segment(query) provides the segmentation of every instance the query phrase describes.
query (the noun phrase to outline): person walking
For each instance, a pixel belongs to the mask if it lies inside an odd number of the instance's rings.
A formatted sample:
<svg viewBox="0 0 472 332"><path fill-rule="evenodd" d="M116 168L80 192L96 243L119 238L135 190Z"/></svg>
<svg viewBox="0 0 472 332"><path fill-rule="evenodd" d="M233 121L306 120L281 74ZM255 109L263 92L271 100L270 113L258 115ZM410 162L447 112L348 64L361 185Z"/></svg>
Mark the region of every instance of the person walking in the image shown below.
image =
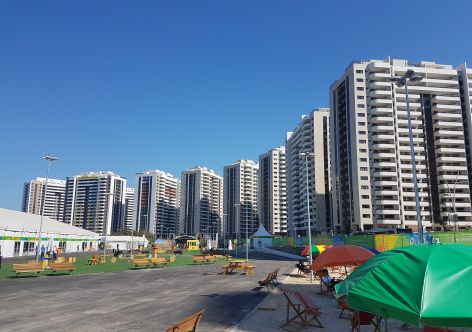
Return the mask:
<svg viewBox="0 0 472 332"><path fill-rule="evenodd" d="M40 250L40 254L41 260L44 260L44 257L46 249L44 246L45 245L42 245Z"/></svg>

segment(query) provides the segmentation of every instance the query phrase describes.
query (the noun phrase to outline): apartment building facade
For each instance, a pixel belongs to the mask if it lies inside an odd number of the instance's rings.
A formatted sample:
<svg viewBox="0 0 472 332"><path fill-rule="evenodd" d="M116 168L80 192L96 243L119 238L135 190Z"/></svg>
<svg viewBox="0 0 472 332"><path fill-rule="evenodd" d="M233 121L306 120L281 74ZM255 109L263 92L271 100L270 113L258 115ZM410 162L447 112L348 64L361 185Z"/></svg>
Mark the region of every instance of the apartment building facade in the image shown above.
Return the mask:
<svg viewBox="0 0 472 332"><path fill-rule="evenodd" d="M112 233L124 229L124 207L125 199L126 179L112 172L90 172L66 178L66 183L63 222L78 227L104 235L108 235Z"/></svg>
<svg viewBox="0 0 472 332"><path fill-rule="evenodd" d="M62 216L64 207L65 185L65 180L52 179L48 179L47 189L46 186L46 179L39 177L24 183L22 205L21 211L23 212L41 215L43 208L43 197L44 199L44 215L55 220L62 220Z"/></svg>
<svg viewBox="0 0 472 332"><path fill-rule="evenodd" d="M135 189L133 188L126 188L125 190L124 211L124 229L128 230L132 230L133 223L134 203L134 195Z"/></svg>
<svg viewBox="0 0 472 332"><path fill-rule="evenodd" d="M189 235L212 234L216 234L221 231L221 227L223 212L223 178L207 167L196 166L181 173L180 193L180 206L179 233Z"/></svg>
<svg viewBox="0 0 472 332"><path fill-rule="evenodd" d="M330 195L330 176L329 109L325 108L320 108L313 111L308 115L302 116L302 121L294 131L287 134L286 147L287 202L288 210L288 222L289 234L297 236L306 236L308 232L308 217L310 216L312 233L327 233L333 230L330 212L331 208ZM299 153L312 153L314 157L305 158ZM307 200L308 196L310 203L310 214L308 216ZM309 193L307 195L307 181ZM308 170L308 182L306 174Z"/></svg>
<svg viewBox="0 0 472 332"><path fill-rule="evenodd" d="M179 179L168 173L158 170L153 170L136 174L135 203L134 219L134 230L151 232L161 238L165 238L178 233L179 199Z"/></svg>
<svg viewBox="0 0 472 332"><path fill-rule="evenodd" d="M392 84L391 77L404 75L409 68L422 77L422 81L408 84L414 151L416 162L422 221L424 227L431 229L450 224L453 204L457 213L458 224L464 227L472 222L470 193L466 146L470 145L466 139L467 131L462 113L470 113L470 107L461 102L461 69L455 69L451 66L422 61L416 65L404 60L388 59L356 62L352 63L341 77L330 88L333 213L333 220L337 228L348 231L384 227L395 227L417 229L417 217L410 148L405 88Z"/></svg>
<svg viewBox="0 0 472 332"><path fill-rule="evenodd" d="M223 203L224 217L224 227L223 231L226 238L245 238L247 233L249 237L258 230L258 180L259 164L251 160L239 160L224 167L223 183L224 185Z"/></svg>
<svg viewBox="0 0 472 332"><path fill-rule="evenodd" d="M258 212L259 220L269 232L275 235L285 235L287 232L287 195L286 166L286 155L285 146L281 146L270 150L259 156L258 200Z"/></svg>

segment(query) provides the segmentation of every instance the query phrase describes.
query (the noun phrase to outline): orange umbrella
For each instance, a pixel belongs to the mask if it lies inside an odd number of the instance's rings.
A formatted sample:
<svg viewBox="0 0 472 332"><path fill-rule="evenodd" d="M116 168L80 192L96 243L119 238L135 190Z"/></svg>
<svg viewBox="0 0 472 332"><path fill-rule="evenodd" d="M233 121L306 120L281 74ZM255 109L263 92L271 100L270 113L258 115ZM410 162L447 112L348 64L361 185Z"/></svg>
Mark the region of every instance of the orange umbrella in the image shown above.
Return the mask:
<svg viewBox="0 0 472 332"><path fill-rule="evenodd" d="M359 266L369 259L375 255L372 252L362 247L355 245L343 245L339 246L335 246L326 250L319 254L317 258L313 262L312 267L311 265L312 270L317 271L327 267L354 265Z"/></svg>

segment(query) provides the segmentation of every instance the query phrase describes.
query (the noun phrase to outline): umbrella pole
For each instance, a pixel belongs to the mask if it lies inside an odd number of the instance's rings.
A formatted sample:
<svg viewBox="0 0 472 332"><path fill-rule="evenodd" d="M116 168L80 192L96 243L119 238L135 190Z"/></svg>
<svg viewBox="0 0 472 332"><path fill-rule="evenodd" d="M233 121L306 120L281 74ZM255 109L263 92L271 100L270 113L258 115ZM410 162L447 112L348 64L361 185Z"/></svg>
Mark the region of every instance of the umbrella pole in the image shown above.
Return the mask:
<svg viewBox="0 0 472 332"><path fill-rule="evenodd" d="M347 278L347 270L346 265L344 267L345 271L345 275Z"/></svg>

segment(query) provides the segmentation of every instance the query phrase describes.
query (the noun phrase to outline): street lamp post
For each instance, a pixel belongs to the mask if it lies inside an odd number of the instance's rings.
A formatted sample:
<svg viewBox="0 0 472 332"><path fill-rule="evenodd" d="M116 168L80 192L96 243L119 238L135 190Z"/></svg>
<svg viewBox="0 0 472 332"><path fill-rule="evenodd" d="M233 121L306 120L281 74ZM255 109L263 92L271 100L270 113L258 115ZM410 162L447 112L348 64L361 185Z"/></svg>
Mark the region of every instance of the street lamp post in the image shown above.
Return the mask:
<svg viewBox="0 0 472 332"><path fill-rule="evenodd" d="M104 242L103 255L103 263L106 263L106 246L107 228L107 224L108 214L106 214L106 218L104 220L103 235L104 233L103 244ZM106 195L108 199L112 199L114 195L114 193L107 193ZM113 204L113 201L110 203ZM112 205L112 209L113 211L113 207ZM113 216L113 213L112 214Z"/></svg>
<svg viewBox="0 0 472 332"><path fill-rule="evenodd" d="M298 156L305 158L306 179L306 183L307 205L308 226L309 248L309 254L310 276L310 280L312 284L314 280L313 272L311 268L313 260L312 249L312 241L311 226L310 209L309 188L308 162L308 158L314 158L316 154L308 152L303 152L298 154L300 155Z"/></svg>
<svg viewBox="0 0 472 332"><path fill-rule="evenodd" d="M47 169L47 175L44 188L44 193L43 191L41 206L42 206L41 211L40 227L39 232L39 236L37 248L36 253L36 263L38 263L41 249L41 244L42 232L43 224L44 210L47 191L48 182L51 163L53 161L58 160L58 158L53 156L47 155L43 157L42 158L42 159L47 160L48 164Z"/></svg>
<svg viewBox="0 0 472 332"><path fill-rule="evenodd" d="M228 214L223 214L222 232L223 238L223 250L224 254L226 254L225 239L225 216L226 218Z"/></svg>
<svg viewBox="0 0 472 332"><path fill-rule="evenodd" d="M453 190L452 194L448 182L447 185L448 191L448 195L451 199L453 211L453 216L454 228L457 232L458 228L458 219L456 207L456 185L459 183L463 183L463 181L462 180L458 181L458 177L461 171L457 171L453 189Z"/></svg>
<svg viewBox="0 0 472 332"><path fill-rule="evenodd" d="M408 69L404 76L396 76L391 78L391 80L398 88L404 87L405 91L406 101L406 106L408 121L409 136L410 148L410 153L412 164L412 168L414 187L415 192L416 206L418 227L419 239L419 243L424 243L423 230L421 215L421 210L419 192L417 177L416 163L415 158L413 136L410 110L408 90L408 82L412 82L412 83L421 81L423 77L419 75L415 74L414 70Z"/></svg>

